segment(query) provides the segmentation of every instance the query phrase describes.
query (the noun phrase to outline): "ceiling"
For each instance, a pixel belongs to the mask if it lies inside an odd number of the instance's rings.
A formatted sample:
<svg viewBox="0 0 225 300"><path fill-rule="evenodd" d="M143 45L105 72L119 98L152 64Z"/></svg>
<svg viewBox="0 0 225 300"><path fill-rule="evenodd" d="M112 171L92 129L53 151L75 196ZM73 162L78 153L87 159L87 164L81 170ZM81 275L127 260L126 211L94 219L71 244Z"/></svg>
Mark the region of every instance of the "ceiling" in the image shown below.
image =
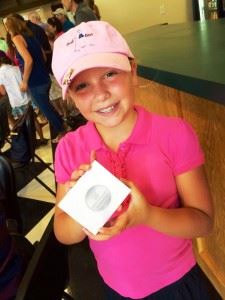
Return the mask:
<svg viewBox="0 0 225 300"><path fill-rule="evenodd" d="M29 9L35 7L41 6L42 5L51 3L52 4L61 2L59 1L41 0L0 0L0 17L4 17L10 13L16 12Z"/></svg>

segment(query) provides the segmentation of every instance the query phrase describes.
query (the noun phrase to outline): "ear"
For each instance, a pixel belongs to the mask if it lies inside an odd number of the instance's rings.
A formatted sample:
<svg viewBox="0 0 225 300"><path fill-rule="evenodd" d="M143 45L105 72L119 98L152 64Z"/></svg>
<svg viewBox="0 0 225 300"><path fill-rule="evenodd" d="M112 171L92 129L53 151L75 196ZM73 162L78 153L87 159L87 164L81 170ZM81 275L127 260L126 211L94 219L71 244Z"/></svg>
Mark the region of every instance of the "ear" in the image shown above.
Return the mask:
<svg viewBox="0 0 225 300"><path fill-rule="evenodd" d="M138 85L137 69L137 65L135 60L133 58L130 62L131 66L131 70L132 80L134 86Z"/></svg>

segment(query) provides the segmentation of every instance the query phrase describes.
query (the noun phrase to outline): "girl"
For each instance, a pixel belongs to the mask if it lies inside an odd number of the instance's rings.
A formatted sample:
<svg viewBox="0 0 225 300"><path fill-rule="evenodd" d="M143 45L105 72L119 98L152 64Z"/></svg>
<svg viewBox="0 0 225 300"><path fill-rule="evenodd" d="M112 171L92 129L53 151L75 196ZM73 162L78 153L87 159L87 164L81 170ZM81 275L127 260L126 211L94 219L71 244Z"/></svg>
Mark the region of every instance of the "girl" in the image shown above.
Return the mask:
<svg viewBox="0 0 225 300"><path fill-rule="evenodd" d="M16 53L22 75L22 80L20 84L20 89L23 93L29 89L33 100L40 110L45 116L52 125L57 133L59 133L59 138L63 133L65 129L62 118L58 114L50 103L49 98L50 80L48 72L45 65L43 50L31 31L26 25L25 21L13 16L9 16L6 18L5 25L11 36L12 41L16 48Z"/></svg>
<svg viewBox="0 0 225 300"><path fill-rule="evenodd" d="M9 122L12 128L15 124L15 119L21 116L24 112L27 107L27 106L30 101L30 97L29 93L25 93L20 91L19 85L21 80L21 74L19 69L18 66L14 66L12 61L11 60L6 54L5 52L1 51L0 52L0 94L3 95L8 95L8 97L12 111L12 115L9 111Z"/></svg>
<svg viewBox="0 0 225 300"><path fill-rule="evenodd" d="M211 231L213 223L213 210L211 196L203 168L204 157L197 138L192 128L184 121L178 118L162 116L146 111L143 107L134 105L135 99L134 87L137 83L136 66L133 55L126 42L117 30L105 22L99 21L83 23L61 36L55 41L53 56L53 71L63 91L63 96L69 95L83 116L87 119L88 123L77 130L69 133L61 140L56 150L55 161L55 169L57 184L57 203L62 199L68 190L91 167L91 163L94 158L116 176L121 179L131 188L130 203L127 209L99 231L97 235L93 235L57 207L55 211L54 228L56 236L62 243L69 244L79 243L88 235L90 246L97 262L99 272L105 283L106 299L154 299L205 300L210 298L196 262L192 248L192 239L206 235Z"/></svg>

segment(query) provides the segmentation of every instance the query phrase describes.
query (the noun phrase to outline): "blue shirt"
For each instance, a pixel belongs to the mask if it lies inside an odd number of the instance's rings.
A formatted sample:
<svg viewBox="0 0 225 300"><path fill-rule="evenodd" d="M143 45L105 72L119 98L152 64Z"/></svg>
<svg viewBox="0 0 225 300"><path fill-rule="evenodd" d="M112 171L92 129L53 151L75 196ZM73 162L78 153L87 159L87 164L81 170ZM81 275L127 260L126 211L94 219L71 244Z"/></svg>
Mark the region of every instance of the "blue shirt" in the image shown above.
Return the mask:
<svg viewBox="0 0 225 300"><path fill-rule="evenodd" d="M30 87L34 87L49 83L50 79L45 63L41 47L39 43L35 37L31 36L23 36L27 44L28 50L33 60L33 64L31 73L29 78L28 85ZM22 57L17 50L16 55L16 56L19 62L19 66L23 74L24 66L24 61Z"/></svg>
<svg viewBox="0 0 225 300"><path fill-rule="evenodd" d="M66 19L62 26L63 33L64 32L65 32L74 27L74 25L71 21L67 20Z"/></svg>

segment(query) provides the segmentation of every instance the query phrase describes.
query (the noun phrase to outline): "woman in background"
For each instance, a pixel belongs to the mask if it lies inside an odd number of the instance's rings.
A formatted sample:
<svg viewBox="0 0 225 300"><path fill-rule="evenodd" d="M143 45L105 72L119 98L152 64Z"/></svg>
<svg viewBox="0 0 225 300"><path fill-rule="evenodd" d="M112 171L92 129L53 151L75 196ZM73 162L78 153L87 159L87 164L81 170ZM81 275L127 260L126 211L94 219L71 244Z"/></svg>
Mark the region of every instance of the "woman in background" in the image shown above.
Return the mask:
<svg viewBox="0 0 225 300"><path fill-rule="evenodd" d="M49 122L54 128L58 135L54 142L58 142L58 140L63 134L65 130L63 120L54 108L50 103L49 98L49 91L51 83L49 75L45 65L45 63L43 51L40 45L29 28L27 27L25 22L11 15L6 18L5 25L7 29L11 36L12 41L16 48L16 55L19 62L19 66L21 70L22 76L22 80L20 84L20 90L25 92L29 89L31 93L33 100L40 110L48 120Z"/></svg>

